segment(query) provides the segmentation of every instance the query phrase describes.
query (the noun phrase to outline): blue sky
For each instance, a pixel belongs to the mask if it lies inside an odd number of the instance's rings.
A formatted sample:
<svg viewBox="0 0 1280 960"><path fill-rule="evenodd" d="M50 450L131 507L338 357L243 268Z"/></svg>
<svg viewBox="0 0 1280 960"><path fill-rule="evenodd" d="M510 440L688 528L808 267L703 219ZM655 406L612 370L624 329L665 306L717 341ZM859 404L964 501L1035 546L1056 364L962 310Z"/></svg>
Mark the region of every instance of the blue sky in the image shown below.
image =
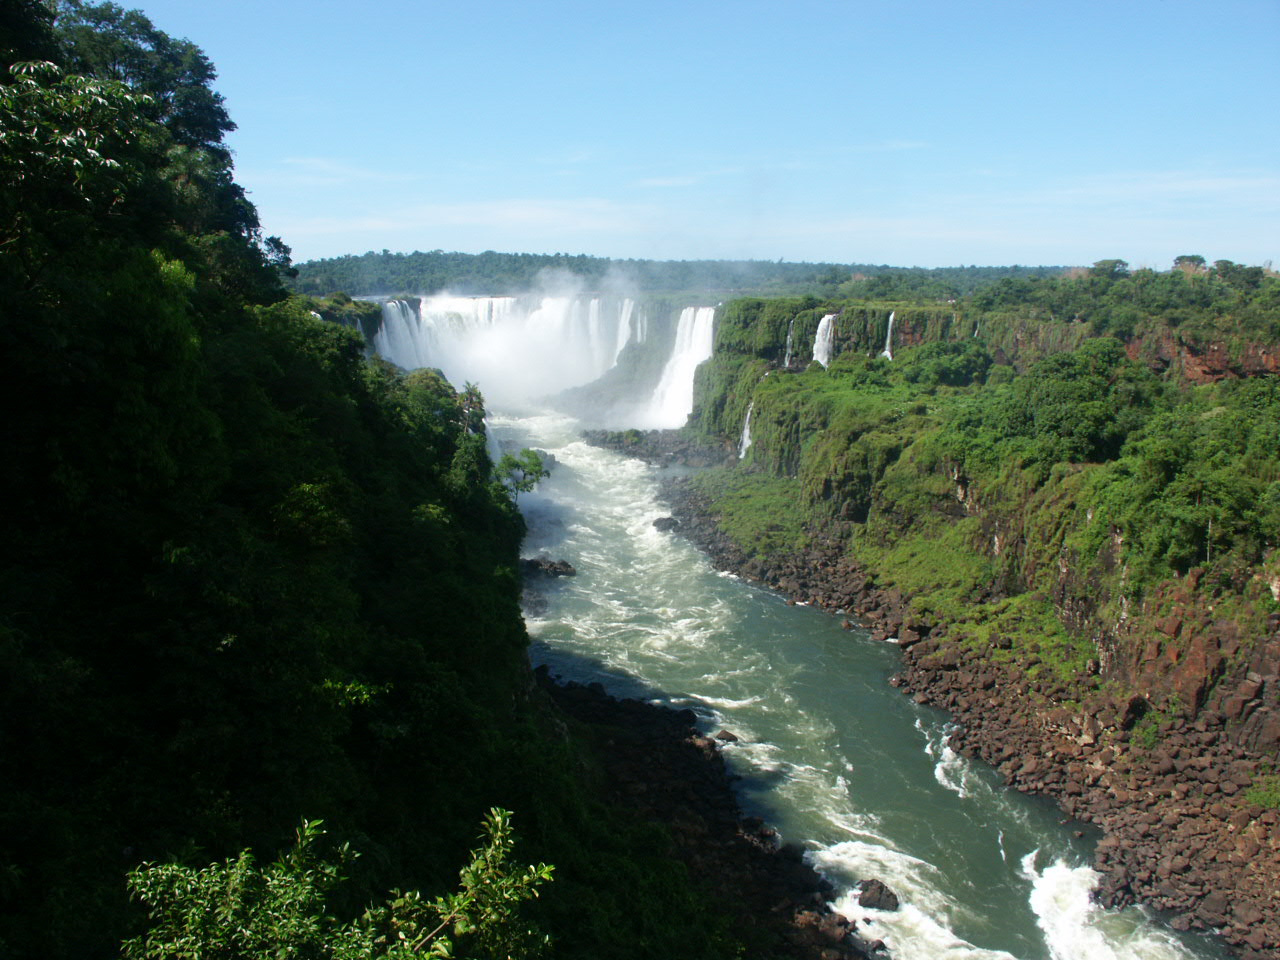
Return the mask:
<svg viewBox="0 0 1280 960"><path fill-rule="evenodd" d="M139 0L158 28L200 44L219 69L218 85L240 130L231 136L239 181L249 190L269 233L282 235L298 260L384 249L585 253L624 258L753 258L935 266L965 264L1084 264L1112 256L1163 269L1180 253L1256 264L1280 258L1280 0L1085 2L815 2L686 2L377 0Z"/></svg>

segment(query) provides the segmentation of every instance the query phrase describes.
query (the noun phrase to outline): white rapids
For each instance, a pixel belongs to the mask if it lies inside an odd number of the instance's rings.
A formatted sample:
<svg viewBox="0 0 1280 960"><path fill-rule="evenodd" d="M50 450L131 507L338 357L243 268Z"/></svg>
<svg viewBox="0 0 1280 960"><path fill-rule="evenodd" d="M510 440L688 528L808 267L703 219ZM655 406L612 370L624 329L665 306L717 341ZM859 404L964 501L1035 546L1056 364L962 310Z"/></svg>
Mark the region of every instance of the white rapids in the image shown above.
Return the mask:
<svg viewBox="0 0 1280 960"><path fill-rule="evenodd" d="M812 608L794 606L735 577L719 575L688 542L652 526L664 513L655 469L582 442L572 419L550 415L492 418L493 428L508 446L535 445L555 455L557 466L541 488L520 498L531 529L525 551L567 558L579 575L547 587L545 612L528 619L534 659L565 678L600 682L617 695L636 696L694 710L708 734L725 727L741 739L723 748L740 781L740 797L746 812L761 815L808 848L810 859L839 890L835 905L900 960L1187 960L1217 955L1202 941L1180 938L1135 910L1104 910L1090 901L1089 841L1075 838L1052 805L1004 789L994 772L957 755L946 746L947 717L914 704L884 682L896 668L897 648L840 628L839 619ZM871 911L857 905L857 882L871 877L884 881L903 901L898 911Z"/></svg>

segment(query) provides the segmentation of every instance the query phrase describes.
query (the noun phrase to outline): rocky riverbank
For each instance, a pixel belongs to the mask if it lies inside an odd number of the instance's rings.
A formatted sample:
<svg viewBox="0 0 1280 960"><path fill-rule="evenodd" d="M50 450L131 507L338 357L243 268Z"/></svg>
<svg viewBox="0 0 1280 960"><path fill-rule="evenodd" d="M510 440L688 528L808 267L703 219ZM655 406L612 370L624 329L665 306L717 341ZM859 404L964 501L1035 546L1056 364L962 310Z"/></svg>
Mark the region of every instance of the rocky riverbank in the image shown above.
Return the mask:
<svg viewBox="0 0 1280 960"><path fill-rule="evenodd" d="M1032 661L1018 663L992 656L997 651L964 646L947 638L945 625L911 618L906 598L879 585L843 555L841 530L817 531L803 555L765 559L748 556L718 530L710 505L677 477L666 484L675 529L706 550L717 566L771 586L791 598L860 619L878 639L896 638L903 648L904 668L894 683L917 700L949 710L959 724L952 748L992 764L1018 789L1052 796L1070 816L1098 825L1105 833L1097 848L1098 900L1110 906L1141 902L1163 911L1174 929L1216 930L1244 960L1280 957L1280 813L1249 802L1248 791L1269 769L1266 761L1243 750L1225 734L1226 716L1205 710L1193 720L1145 717L1146 702L1140 698L1115 700L1097 675L1079 678L1069 685L1043 678Z"/></svg>
<svg viewBox="0 0 1280 960"><path fill-rule="evenodd" d="M757 818L743 818L733 793L731 774L727 771L715 738L703 736L694 728L692 711L675 711L641 701L611 698L600 685L561 684L550 677L544 667L535 672L540 685L569 720L607 776L608 800L639 818L665 826L673 839L671 853L707 893L712 909L731 918L733 934L748 947L748 955L809 960L882 960L889 955L875 942L862 941L854 923L830 909L831 886L803 860L802 847L780 844L776 833ZM869 895L885 895L873 887Z"/></svg>

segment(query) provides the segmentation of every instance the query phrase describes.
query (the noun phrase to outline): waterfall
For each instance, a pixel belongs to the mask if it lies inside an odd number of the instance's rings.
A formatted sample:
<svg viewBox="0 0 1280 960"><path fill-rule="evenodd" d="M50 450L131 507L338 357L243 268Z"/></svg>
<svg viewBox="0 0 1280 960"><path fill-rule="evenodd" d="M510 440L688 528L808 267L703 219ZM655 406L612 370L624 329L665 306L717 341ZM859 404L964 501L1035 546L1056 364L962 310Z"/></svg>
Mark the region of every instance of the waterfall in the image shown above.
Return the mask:
<svg viewBox="0 0 1280 960"><path fill-rule="evenodd" d="M628 344L645 344L649 338L649 319L642 303L616 296L560 296L460 297L442 294L419 299L384 301L379 329L371 335L372 350L404 369L438 368L456 388L471 381L480 387L491 409L522 410L530 404L597 381L615 367ZM595 406L587 410L614 425L660 428L681 427L692 409L694 369L712 354L715 308L690 306L654 329L654 341L643 349L661 351L674 326L674 342L659 375L656 370L637 379L630 365L586 402Z"/></svg>
<svg viewBox="0 0 1280 960"><path fill-rule="evenodd" d="M813 349L813 360L821 364L824 368L828 366L832 356L835 332L834 325L836 314L827 314L821 318L815 337Z"/></svg>
<svg viewBox="0 0 1280 960"><path fill-rule="evenodd" d="M744 421L738 451L738 459L742 460L753 443L750 428L751 418L754 405L754 401L750 401Z"/></svg>
<svg viewBox="0 0 1280 960"><path fill-rule="evenodd" d="M786 340L784 363L784 368L789 368L791 364L794 328L795 318L793 317L789 322Z"/></svg>
<svg viewBox="0 0 1280 960"><path fill-rule="evenodd" d="M889 317L885 343L884 348L880 355L892 361L893 358L891 350L892 333L895 316L895 311L891 311Z"/></svg>
<svg viewBox="0 0 1280 960"><path fill-rule="evenodd" d="M627 298L623 301L619 317L612 362L616 364L618 357L622 351L633 338L632 319L635 305L633 299ZM642 338L637 336L635 341L639 342Z"/></svg>
<svg viewBox="0 0 1280 960"><path fill-rule="evenodd" d="M382 304L382 322L373 342L374 349L385 358L407 370L432 365L428 355L434 352L436 333L434 324L426 324L409 303L397 299Z"/></svg>
<svg viewBox="0 0 1280 960"><path fill-rule="evenodd" d="M674 347L661 377L641 426L649 428L672 429L682 427L693 407L694 373L698 365L711 356L713 347L715 307L685 307L679 317Z"/></svg>
<svg viewBox="0 0 1280 960"><path fill-rule="evenodd" d="M510 405L593 381L615 364L619 352L634 335L636 306L630 299L574 296L460 297L443 294L421 298L416 309L410 301L394 300L383 303L381 326L373 338L373 348L386 359L406 369L438 367L455 386L475 381L490 401Z"/></svg>

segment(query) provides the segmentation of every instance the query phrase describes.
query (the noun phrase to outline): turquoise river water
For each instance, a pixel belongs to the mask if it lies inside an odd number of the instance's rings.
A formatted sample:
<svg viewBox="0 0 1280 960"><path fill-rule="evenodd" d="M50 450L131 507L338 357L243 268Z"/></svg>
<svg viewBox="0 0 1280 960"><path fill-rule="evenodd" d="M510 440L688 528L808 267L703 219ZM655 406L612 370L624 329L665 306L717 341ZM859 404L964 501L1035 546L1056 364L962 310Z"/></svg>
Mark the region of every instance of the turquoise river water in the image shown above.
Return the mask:
<svg viewBox="0 0 1280 960"><path fill-rule="evenodd" d="M547 585L538 616L527 614L534 660L566 679L601 682L615 695L644 697L695 711L708 734L726 728L741 739L723 749L740 782L742 806L806 847L812 861L838 888L837 908L864 926L864 935L885 940L896 960L1201 960L1224 956L1212 942L1175 934L1140 910L1103 910L1088 899L1095 877L1089 866L1094 837L1046 801L1005 789L992 769L954 755L946 746L947 716L916 704L886 683L900 663L895 645L842 629L839 616L785 602L780 596L714 570L702 554L676 534L657 531L651 522L667 512L658 499L659 474L654 468L581 442L576 421L557 414L492 415L493 442L510 447L537 446L557 460L551 478L520 500L530 529L523 553L570 560L579 574ZM856 905L857 880L879 877L901 897L903 907L894 913L868 911Z"/></svg>

